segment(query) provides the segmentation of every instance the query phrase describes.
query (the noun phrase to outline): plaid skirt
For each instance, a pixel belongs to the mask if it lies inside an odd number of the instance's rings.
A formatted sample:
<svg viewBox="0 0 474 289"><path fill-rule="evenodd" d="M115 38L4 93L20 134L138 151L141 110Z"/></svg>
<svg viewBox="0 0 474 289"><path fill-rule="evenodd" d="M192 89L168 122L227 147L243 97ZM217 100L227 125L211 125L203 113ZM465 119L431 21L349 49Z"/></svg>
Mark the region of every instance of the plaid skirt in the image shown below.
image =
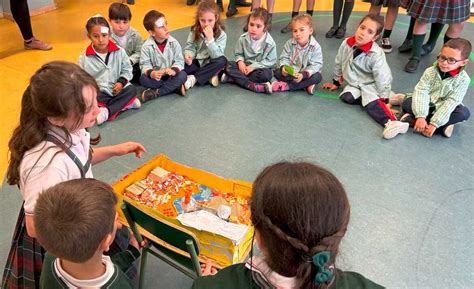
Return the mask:
<svg viewBox="0 0 474 289"><path fill-rule="evenodd" d="M41 273L45 251L41 246L37 239L28 236L26 226L24 209L22 205L15 228L11 248L6 263L2 280L2 289L32 289L39 288ZM122 229L118 230L113 243L111 245L109 250L106 254L112 256L127 249L129 244L130 236L129 230L124 226ZM137 284L138 262L129 268L127 272L124 272L133 284Z"/></svg>
<svg viewBox="0 0 474 289"><path fill-rule="evenodd" d="M362 0L362 2L366 2L371 3L371 5L377 6L390 7L397 7L399 6L401 1L399 0Z"/></svg>
<svg viewBox="0 0 474 289"><path fill-rule="evenodd" d="M15 228L10 251L6 263L2 280L2 289L14 289L39 288L39 282L45 251L36 239L28 236L26 228L25 217L23 206L22 205Z"/></svg>
<svg viewBox="0 0 474 289"><path fill-rule="evenodd" d="M461 23L470 18L470 0L413 0L407 9L407 13L421 22L426 23L437 23L448 24Z"/></svg>

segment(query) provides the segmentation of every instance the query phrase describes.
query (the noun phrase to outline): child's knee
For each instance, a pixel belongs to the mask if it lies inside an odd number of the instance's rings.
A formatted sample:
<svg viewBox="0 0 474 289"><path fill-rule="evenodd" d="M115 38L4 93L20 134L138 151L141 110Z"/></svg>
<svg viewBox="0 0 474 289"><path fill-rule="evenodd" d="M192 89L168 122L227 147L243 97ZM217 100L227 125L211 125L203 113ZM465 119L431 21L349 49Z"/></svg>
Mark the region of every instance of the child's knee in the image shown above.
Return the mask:
<svg viewBox="0 0 474 289"><path fill-rule="evenodd" d="M344 102L350 104L355 104L357 101L354 97L352 93L350 92L345 92L340 95L340 99Z"/></svg>

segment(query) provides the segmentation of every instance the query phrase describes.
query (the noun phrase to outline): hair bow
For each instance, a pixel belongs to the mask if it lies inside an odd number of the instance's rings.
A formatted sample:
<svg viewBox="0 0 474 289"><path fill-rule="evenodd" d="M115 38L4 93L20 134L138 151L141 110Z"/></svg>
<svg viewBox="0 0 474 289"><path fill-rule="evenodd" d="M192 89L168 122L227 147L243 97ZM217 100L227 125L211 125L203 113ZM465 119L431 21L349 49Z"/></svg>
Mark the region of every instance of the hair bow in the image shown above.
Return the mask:
<svg viewBox="0 0 474 289"><path fill-rule="evenodd" d="M330 280L333 276L333 271L327 268L327 266L326 266L330 259L331 255L332 254L328 251L323 251L316 253L312 258L312 262L315 266L317 270L317 272L315 276L314 281L316 284L320 284L325 283Z"/></svg>

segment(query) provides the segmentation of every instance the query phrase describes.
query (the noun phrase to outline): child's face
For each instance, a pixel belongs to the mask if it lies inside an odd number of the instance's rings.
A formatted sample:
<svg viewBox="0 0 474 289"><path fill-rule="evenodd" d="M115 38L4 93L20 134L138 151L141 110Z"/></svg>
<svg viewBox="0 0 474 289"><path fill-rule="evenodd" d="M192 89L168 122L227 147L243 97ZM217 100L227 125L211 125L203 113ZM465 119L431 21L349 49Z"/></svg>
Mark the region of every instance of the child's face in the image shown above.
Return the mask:
<svg viewBox="0 0 474 289"><path fill-rule="evenodd" d="M209 11L206 11L200 14L198 19L201 27L203 29L208 26L214 29L215 24L216 20L216 16L213 12Z"/></svg>
<svg viewBox="0 0 474 289"><path fill-rule="evenodd" d="M95 123L96 118L100 111L97 102L97 93L94 87L89 85L90 86L85 86L82 90L83 98L84 96L84 101L86 106L86 110L82 119L81 123L76 127L76 123L79 116L75 112L69 113L68 117L64 121L64 126L69 132L73 132L77 130L92 127Z"/></svg>
<svg viewBox="0 0 474 289"><path fill-rule="evenodd" d="M101 53L105 53L108 51L109 35L110 32L108 27L99 25L94 25L89 32L88 36L91 41L94 48L97 52Z"/></svg>
<svg viewBox="0 0 474 289"><path fill-rule="evenodd" d="M165 18L161 17L155 22L154 29L153 31L149 31L150 35L154 37L154 39L161 43L165 40L169 38L170 34L167 26L167 22Z"/></svg>
<svg viewBox="0 0 474 289"><path fill-rule="evenodd" d="M292 34L296 41L300 46L304 46L309 42L310 36L311 36L313 32L313 28L306 24L301 21L297 21L292 24Z"/></svg>
<svg viewBox="0 0 474 289"><path fill-rule="evenodd" d="M248 32L251 38L251 39L256 40L261 39L265 32L265 25L263 19L254 17L250 17L248 25Z"/></svg>
<svg viewBox="0 0 474 289"><path fill-rule="evenodd" d="M438 65L439 69L443 72L448 72L459 68L467 64L469 60L467 59L462 59L461 52L460 50L449 47L443 47L440 54L438 56Z"/></svg>
<svg viewBox="0 0 474 289"><path fill-rule="evenodd" d="M356 45L359 46L363 45L372 41L376 41L377 37L379 36L375 33L377 33L378 23L370 19L365 19L358 27L355 36Z"/></svg>
<svg viewBox="0 0 474 289"><path fill-rule="evenodd" d="M130 28L130 24L129 20L123 20L115 19L111 19L110 22L112 29L114 33L115 34L120 37L124 36L129 29Z"/></svg>

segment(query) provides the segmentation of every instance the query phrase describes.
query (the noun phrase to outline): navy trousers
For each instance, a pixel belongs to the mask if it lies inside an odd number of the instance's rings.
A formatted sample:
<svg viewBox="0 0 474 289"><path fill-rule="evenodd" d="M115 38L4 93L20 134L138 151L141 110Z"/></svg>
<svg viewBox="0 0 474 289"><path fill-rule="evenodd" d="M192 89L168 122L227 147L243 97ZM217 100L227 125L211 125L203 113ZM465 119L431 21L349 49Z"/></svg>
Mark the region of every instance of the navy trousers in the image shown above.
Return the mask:
<svg viewBox="0 0 474 289"><path fill-rule="evenodd" d="M366 112L378 123L383 126L389 121L393 121L397 118L392 114L390 110L382 98L373 101L367 104L365 107ZM349 92L344 92L339 98L344 102L350 104L361 104L362 97L355 99L353 95Z"/></svg>
<svg viewBox="0 0 474 289"><path fill-rule="evenodd" d="M97 97L98 104L102 107L106 107L109 111L109 120L113 120L122 110L131 104L135 100L137 93L136 88L132 85L128 85L130 86L124 87L116 96L112 96L105 92L101 91Z"/></svg>
<svg viewBox="0 0 474 289"><path fill-rule="evenodd" d="M261 83L269 82L272 77L272 71L268 68L256 69L250 73L251 74L246 75L240 71L236 62L231 61L227 63L226 69L226 73L229 78L240 86L244 88L248 88L249 84L254 83L256 84Z"/></svg>
<svg viewBox="0 0 474 289"><path fill-rule="evenodd" d="M198 60L194 59L191 65L187 65L186 62L184 70L189 75L194 75L199 85L205 85L213 76L217 74L224 69L227 63L227 59L223 56L214 59L210 59L210 62L202 67L200 65Z"/></svg>
<svg viewBox="0 0 474 289"><path fill-rule="evenodd" d="M185 82L187 78L187 73L183 70L179 72L174 76L165 75L159 80L153 79L144 74L140 78L140 82L143 87L149 88L158 89L160 97L171 93L178 89Z"/></svg>
<svg viewBox="0 0 474 289"><path fill-rule="evenodd" d="M321 82L322 79L322 75L318 72L317 72L309 77L310 78L304 79L298 83L293 82L293 77L289 75L285 76L283 76L281 70L276 68L273 72L276 79L288 83L290 90L297 90L304 89L309 86L314 84L315 85Z"/></svg>

